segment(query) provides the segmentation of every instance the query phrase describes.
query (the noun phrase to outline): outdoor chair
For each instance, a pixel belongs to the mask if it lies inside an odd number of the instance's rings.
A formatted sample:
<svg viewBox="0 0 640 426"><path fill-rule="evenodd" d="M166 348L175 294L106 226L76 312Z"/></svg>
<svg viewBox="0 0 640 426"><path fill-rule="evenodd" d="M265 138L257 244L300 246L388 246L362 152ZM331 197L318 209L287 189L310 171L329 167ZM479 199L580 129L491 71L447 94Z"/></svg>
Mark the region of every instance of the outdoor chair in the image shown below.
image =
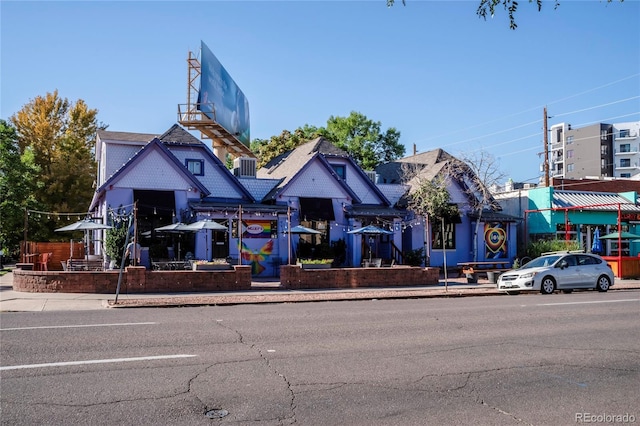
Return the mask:
<svg viewBox="0 0 640 426"><path fill-rule="evenodd" d="M39 258L36 263L35 268L37 270L44 271L48 271L48 265L51 259L52 253L44 253L39 256Z"/></svg>

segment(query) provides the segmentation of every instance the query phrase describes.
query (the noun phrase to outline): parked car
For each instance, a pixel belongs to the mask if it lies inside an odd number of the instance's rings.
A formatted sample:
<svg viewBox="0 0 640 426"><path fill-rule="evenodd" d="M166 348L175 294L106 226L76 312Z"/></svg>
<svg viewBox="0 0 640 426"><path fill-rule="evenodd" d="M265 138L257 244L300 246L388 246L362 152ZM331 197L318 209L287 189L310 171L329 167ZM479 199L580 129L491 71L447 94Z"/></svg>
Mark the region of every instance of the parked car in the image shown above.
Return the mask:
<svg viewBox="0 0 640 426"><path fill-rule="evenodd" d="M498 279L497 286L498 290L507 292L509 294L517 294L521 291L539 291L544 294L550 294L557 290L569 293L575 289L595 289L605 293L614 283L614 275L612 269L600 256L588 253L564 252L554 252L552 253L545 253L541 256L532 260L519 268L505 272Z"/></svg>

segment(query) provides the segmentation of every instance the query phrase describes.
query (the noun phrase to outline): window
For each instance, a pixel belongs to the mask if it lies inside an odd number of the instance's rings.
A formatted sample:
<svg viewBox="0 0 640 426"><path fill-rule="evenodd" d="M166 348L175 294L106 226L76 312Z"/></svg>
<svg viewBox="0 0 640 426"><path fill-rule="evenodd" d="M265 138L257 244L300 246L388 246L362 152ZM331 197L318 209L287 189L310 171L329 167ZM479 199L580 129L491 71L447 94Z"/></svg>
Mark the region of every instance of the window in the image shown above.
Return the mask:
<svg viewBox="0 0 640 426"><path fill-rule="evenodd" d="M573 172L574 170L574 164L572 163L568 164L567 165L567 172Z"/></svg>
<svg viewBox="0 0 640 426"><path fill-rule="evenodd" d="M602 129L601 132L601 140L605 140L605 142L608 138L608 131L606 129Z"/></svg>
<svg viewBox="0 0 640 426"><path fill-rule="evenodd" d="M631 166L630 159L620 159L620 167L629 167Z"/></svg>
<svg viewBox="0 0 640 426"><path fill-rule="evenodd" d="M203 176L204 174L204 160L196 159L186 159L185 161L187 169L194 175L199 176Z"/></svg>
<svg viewBox="0 0 640 426"><path fill-rule="evenodd" d="M601 170L606 170L607 166L606 159L601 159Z"/></svg>
<svg viewBox="0 0 640 426"><path fill-rule="evenodd" d="M331 164L331 166L336 173L341 179L345 180L346 178L346 169L345 165L333 164Z"/></svg>
<svg viewBox="0 0 640 426"><path fill-rule="evenodd" d="M603 156L607 156L608 154L608 145L601 145L601 155Z"/></svg>
<svg viewBox="0 0 640 426"><path fill-rule="evenodd" d="M570 149L572 150L567 150L567 158L573 158L574 154L574 150Z"/></svg>
<svg viewBox="0 0 640 426"><path fill-rule="evenodd" d="M626 153L630 152L630 144L621 144L620 147L620 152L624 152Z"/></svg>
<svg viewBox="0 0 640 426"><path fill-rule="evenodd" d="M574 141L574 136L567 136L566 141L567 144L572 144Z"/></svg>
<svg viewBox="0 0 640 426"><path fill-rule="evenodd" d="M444 230L444 237L445 249L455 249L455 233L456 223L445 223ZM443 238L442 223L432 223L432 249L442 249Z"/></svg>
<svg viewBox="0 0 640 426"><path fill-rule="evenodd" d="M629 178L631 177L631 173L621 173L620 176L622 178Z"/></svg>
<svg viewBox="0 0 640 426"><path fill-rule="evenodd" d="M626 138L630 137L630 130L628 129L621 129L619 132L619 137L622 138Z"/></svg>

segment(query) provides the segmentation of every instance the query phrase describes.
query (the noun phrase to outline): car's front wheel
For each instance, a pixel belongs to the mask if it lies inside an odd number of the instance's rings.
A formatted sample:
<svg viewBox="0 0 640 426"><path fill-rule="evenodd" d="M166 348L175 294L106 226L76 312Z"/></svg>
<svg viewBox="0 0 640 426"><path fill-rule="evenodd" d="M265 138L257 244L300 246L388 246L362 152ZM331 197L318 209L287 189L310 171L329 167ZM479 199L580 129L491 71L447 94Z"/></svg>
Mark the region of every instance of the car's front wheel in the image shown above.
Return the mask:
<svg viewBox="0 0 640 426"><path fill-rule="evenodd" d="M554 292L556 284L554 279L550 276L548 276L543 278L541 285L541 289L540 289L542 294L550 294Z"/></svg>
<svg viewBox="0 0 640 426"><path fill-rule="evenodd" d="M597 282L596 289L601 292L605 292L609 289L610 285L610 281L608 277L604 275L603 275L599 277Z"/></svg>

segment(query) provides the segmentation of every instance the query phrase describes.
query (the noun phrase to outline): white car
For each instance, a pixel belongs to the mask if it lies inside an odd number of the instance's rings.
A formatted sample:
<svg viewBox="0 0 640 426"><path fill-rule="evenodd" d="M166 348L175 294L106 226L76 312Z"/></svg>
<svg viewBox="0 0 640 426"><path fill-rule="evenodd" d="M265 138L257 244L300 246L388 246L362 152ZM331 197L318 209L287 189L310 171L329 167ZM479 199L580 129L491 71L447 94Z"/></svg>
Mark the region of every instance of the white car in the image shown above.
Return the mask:
<svg viewBox="0 0 640 426"><path fill-rule="evenodd" d="M517 269L504 272L498 279L497 286L498 290L507 292L509 294L517 294L521 291L539 291L544 294L550 294L557 290L569 293L574 289L595 289L605 293L614 283L614 274L609 265L599 256L587 253L563 252L545 253Z"/></svg>

